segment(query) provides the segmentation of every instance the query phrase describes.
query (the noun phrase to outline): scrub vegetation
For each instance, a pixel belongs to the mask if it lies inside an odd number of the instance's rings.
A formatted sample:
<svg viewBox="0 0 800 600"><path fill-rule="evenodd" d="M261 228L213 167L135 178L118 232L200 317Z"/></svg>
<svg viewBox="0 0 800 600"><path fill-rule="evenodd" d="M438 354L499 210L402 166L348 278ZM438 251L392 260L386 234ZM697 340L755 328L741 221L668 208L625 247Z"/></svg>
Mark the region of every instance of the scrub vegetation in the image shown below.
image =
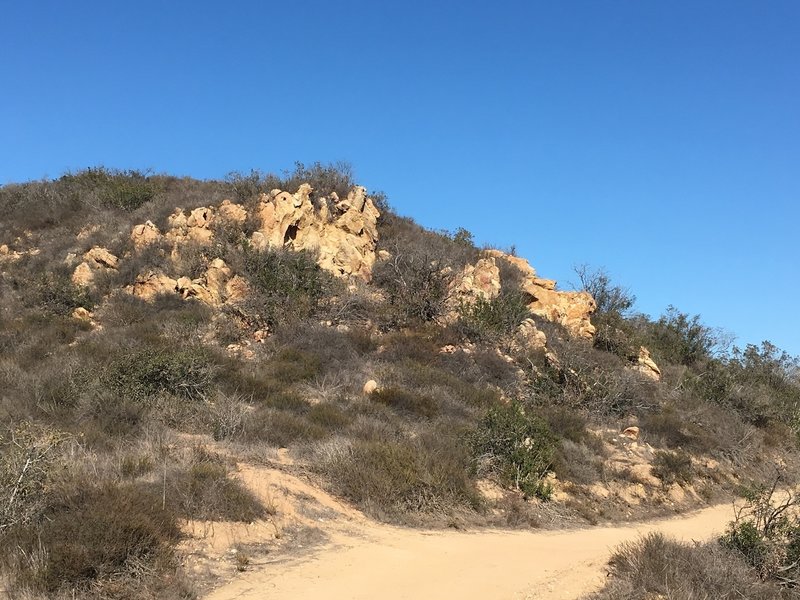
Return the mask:
<svg viewBox="0 0 800 600"><path fill-rule="evenodd" d="M219 231L211 248L198 250L198 263L220 257L246 279L251 293L241 305L216 311L193 299L165 295L147 303L123 291L144 268L169 269L169 252L157 246L132 256L131 226L150 220L162 229L175 206L194 208L229 200L250 207L274 187L292 192L309 182L318 198L334 192L344 198L355 181L347 165L311 165L280 176L251 171L218 182L96 167L51 180L0 186L0 241L10 248L0 260L0 578L10 598L195 598L176 550L187 519L251 522L270 512L235 476L237 458L258 456L266 448L287 448L310 479L377 519L405 525L445 526L462 523L530 527L540 506L556 524L619 518L623 513L597 511L588 490L597 485L638 484L640 475L609 465L615 433L635 423L655 453L651 472L665 490L695 485L713 497L733 493L739 485L729 474L757 483L769 461L795 464L800 426L800 373L797 360L769 343L737 349L698 317L673 308L656 318L634 312L635 297L601 271L580 268L581 285L597 299L594 340L570 338L560 326L530 315L513 266L503 266L503 293L460 310L456 320L445 321L452 278L481 255L468 231L430 231L395 213L379 193L379 257L371 282L350 285L320 269L313 254L280 249L257 251L247 244L248 222L241 231ZM619 550L612 562L616 582L598 598L638 598L629 590L715 586L729 595L662 597L773 598L769 581L795 576L796 524L792 521L770 529L759 516L737 520L720 544L685 546L655 536ZM88 289L74 285L64 257L99 245L128 260ZM548 337L548 352L520 347L512 338L527 317ZM240 329L270 331L248 358L228 351ZM651 381L630 369L644 345L663 371L661 381ZM505 491L504 501L494 503L480 490L488 483ZM90 310L97 325L73 316L75 309ZM366 395L363 384L374 377L381 386ZM557 500L555 481L569 498Z"/></svg>

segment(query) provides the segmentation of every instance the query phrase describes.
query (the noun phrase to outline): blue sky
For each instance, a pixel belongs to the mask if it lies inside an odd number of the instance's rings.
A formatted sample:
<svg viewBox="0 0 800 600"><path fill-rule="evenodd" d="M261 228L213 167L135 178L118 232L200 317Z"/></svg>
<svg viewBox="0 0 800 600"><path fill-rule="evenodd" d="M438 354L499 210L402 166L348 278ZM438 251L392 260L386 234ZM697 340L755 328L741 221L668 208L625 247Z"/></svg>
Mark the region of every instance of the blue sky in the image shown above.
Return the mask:
<svg viewBox="0 0 800 600"><path fill-rule="evenodd" d="M800 355L799 276L797 241L800 207L800 3L795 1L743 2L737 0L500 2L131 2L0 2L0 183L39 178L98 164L215 179L233 171L290 169L294 162L350 160L364 185L386 191L394 208L431 228L469 228L479 242L515 247L545 276L569 283L575 263L602 266L638 296L637 309L657 315L670 303L736 335L739 344L767 340Z"/></svg>

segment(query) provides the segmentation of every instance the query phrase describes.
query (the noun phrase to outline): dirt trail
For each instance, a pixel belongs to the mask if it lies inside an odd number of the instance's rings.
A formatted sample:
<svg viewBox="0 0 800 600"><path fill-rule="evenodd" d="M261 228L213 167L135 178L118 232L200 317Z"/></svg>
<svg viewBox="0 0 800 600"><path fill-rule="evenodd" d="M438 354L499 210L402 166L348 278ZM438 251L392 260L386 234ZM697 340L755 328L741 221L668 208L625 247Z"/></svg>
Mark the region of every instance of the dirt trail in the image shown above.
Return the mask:
<svg viewBox="0 0 800 600"><path fill-rule="evenodd" d="M307 556L272 564L257 566L207 596L207 600L290 600L323 598L329 600L362 600L437 599L456 598L460 600L513 599L575 599L602 586L605 576L605 565L611 550L621 542L633 540L645 532L660 531L683 540L703 540L721 532L734 515L731 505L719 505L680 517L622 526L560 531L511 531L483 530L471 533L452 531L424 531L398 528L362 521L355 529L358 533L343 533L332 537L330 543Z"/></svg>

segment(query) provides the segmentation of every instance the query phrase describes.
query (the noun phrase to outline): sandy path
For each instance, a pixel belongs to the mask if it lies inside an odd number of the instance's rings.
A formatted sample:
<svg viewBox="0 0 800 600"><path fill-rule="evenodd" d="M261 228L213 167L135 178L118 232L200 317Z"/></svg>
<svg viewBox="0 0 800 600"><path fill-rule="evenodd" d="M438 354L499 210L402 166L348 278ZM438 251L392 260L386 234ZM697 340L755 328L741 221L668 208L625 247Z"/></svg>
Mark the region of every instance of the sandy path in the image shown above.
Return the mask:
<svg viewBox="0 0 800 600"><path fill-rule="evenodd" d="M702 540L721 532L734 515L730 505L719 505L681 517L618 527L601 527L577 530L535 532L484 530L472 533L452 531L420 531L367 523L359 525L360 535L340 536L310 556L256 567L210 594L208 600L273 600L324 599L330 600L471 599L575 599L600 587L605 579L605 564L612 549L621 542L635 539L645 532L659 531L684 540Z"/></svg>

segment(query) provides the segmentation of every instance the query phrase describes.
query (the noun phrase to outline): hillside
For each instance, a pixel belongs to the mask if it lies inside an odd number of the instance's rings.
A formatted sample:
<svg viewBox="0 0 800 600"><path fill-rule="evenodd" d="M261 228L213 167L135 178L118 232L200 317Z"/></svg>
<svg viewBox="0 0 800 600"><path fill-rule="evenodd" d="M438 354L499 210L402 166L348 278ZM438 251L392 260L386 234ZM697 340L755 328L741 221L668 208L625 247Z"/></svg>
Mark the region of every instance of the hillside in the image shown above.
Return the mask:
<svg viewBox="0 0 800 600"><path fill-rule="evenodd" d="M600 270L579 269L583 290L562 290L514 252L475 246L469 231L433 232L392 211L385 196L359 187L346 167L315 165L279 177L254 172L217 182L93 168L52 180L0 187L0 447L0 561L4 586L13 598L194 598L221 577L275 555L321 543L344 516L426 528L560 528L651 518L722 502L779 478L783 486L796 484L800 422L800 372L797 361L771 344L730 349L723 335L675 308L656 319L634 312L635 298Z"/></svg>

